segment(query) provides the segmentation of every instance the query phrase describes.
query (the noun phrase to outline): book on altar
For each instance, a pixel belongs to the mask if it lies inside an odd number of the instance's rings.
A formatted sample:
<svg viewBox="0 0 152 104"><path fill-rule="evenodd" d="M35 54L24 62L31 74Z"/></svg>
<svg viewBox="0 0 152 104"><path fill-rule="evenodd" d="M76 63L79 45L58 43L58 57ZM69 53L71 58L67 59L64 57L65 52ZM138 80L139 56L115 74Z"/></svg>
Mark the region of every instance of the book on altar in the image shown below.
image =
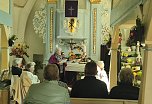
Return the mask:
<svg viewBox="0 0 152 104"><path fill-rule="evenodd" d="M67 59L64 59L59 62L60 64L68 62L67 61Z"/></svg>

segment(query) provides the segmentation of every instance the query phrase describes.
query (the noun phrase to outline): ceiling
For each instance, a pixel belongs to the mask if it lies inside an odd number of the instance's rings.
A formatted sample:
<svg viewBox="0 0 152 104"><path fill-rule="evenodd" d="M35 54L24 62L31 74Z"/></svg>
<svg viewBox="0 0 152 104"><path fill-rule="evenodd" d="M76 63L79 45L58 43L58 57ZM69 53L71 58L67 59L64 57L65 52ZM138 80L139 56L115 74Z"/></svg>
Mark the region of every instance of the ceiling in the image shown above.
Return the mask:
<svg viewBox="0 0 152 104"><path fill-rule="evenodd" d="M129 13L121 22L121 23L124 27L126 25L128 28L129 24L131 26L136 24L136 20L137 16L141 17L141 13L139 7L137 7ZM112 9L118 6L122 0L112 0L112 6L111 7Z"/></svg>

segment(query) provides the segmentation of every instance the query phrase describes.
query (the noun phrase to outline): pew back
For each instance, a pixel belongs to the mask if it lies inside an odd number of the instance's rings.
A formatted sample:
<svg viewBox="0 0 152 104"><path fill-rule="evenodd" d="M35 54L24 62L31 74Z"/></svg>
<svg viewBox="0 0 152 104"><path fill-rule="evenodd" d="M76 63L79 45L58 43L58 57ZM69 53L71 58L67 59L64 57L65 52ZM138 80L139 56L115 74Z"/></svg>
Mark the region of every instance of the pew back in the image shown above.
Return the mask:
<svg viewBox="0 0 152 104"><path fill-rule="evenodd" d="M138 100L130 100L116 99L104 99L90 98L71 98L71 104L138 104Z"/></svg>

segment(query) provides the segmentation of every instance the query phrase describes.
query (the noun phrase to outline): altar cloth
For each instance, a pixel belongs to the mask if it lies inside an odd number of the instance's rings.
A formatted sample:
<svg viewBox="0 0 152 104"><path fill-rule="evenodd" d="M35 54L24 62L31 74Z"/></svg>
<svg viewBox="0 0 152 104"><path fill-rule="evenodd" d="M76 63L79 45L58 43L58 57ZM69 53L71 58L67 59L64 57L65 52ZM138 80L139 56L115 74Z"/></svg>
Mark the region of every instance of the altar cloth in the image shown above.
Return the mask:
<svg viewBox="0 0 152 104"><path fill-rule="evenodd" d="M67 63L67 66L65 67L65 71L69 71L80 72L84 72L85 64L73 63Z"/></svg>

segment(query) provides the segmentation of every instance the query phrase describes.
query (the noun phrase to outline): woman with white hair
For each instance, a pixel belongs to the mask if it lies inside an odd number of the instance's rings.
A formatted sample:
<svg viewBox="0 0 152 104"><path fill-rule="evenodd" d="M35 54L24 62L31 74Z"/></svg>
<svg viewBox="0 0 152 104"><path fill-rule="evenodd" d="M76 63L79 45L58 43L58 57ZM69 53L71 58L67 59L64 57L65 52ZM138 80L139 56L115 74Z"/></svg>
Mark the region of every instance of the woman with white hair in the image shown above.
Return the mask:
<svg viewBox="0 0 152 104"><path fill-rule="evenodd" d="M25 67L25 69L22 74L24 74L25 71L27 75L31 80L32 85L33 84L41 82L40 81L37 76L38 75L34 75L33 73L35 69L35 64L36 66L35 62L29 62Z"/></svg>
<svg viewBox="0 0 152 104"><path fill-rule="evenodd" d="M22 90L23 98L25 97L27 92L28 92L29 87L33 84L40 83L40 81L37 76L38 75L34 75L33 73L35 69L34 66L35 68L35 62L29 62L25 67L25 68L22 73L21 75L21 79L23 87L22 89L24 90Z"/></svg>
<svg viewBox="0 0 152 104"><path fill-rule="evenodd" d="M108 77L106 71L104 69L104 62L102 61L97 61L97 72L98 70L96 77L98 79L106 83L107 87L107 90L110 91L110 87Z"/></svg>
<svg viewBox="0 0 152 104"><path fill-rule="evenodd" d="M62 56L61 52L62 54L62 49L58 47L57 47L53 55L51 55L51 56L48 63L51 64L56 64L57 65L59 69L59 74L61 82L62 81L64 81L64 71L66 64L65 65L66 61L64 58L64 61Z"/></svg>
<svg viewBox="0 0 152 104"><path fill-rule="evenodd" d="M52 64L59 64L60 62L61 60L62 62L62 54L61 56L62 49L58 47L58 49L57 47L53 55L52 54L49 60L49 63Z"/></svg>
<svg viewBox="0 0 152 104"><path fill-rule="evenodd" d="M20 76L22 72L22 67L21 69L22 63L22 58L16 58L13 60L12 67L12 75L18 75L20 78Z"/></svg>
<svg viewBox="0 0 152 104"><path fill-rule="evenodd" d="M118 77L119 81L119 84L111 89L109 96L109 98L114 99L123 99L134 100L138 100L139 92L139 88L134 86L133 85L134 78L133 71L129 68L123 68L125 69L121 69Z"/></svg>

